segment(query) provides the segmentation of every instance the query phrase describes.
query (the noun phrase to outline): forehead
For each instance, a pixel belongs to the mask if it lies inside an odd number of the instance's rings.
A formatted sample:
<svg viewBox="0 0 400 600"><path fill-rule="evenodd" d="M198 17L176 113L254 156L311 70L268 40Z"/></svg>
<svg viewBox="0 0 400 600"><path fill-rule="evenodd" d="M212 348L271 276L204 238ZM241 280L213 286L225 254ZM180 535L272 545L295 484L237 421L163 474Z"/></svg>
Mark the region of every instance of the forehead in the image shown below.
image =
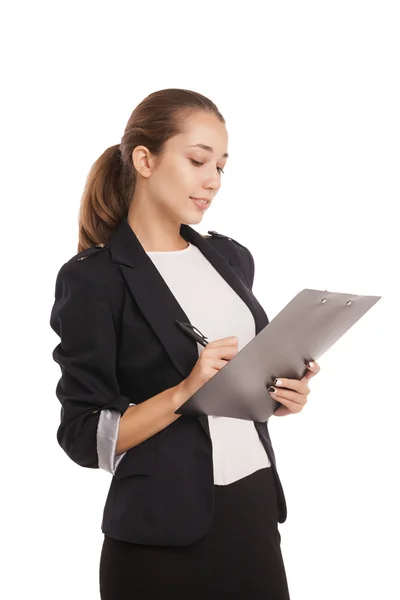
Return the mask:
<svg viewBox="0 0 400 600"><path fill-rule="evenodd" d="M227 153L228 136L225 124L218 119L215 115L201 113L197 113L190 117L184 125L183 132L170 140L175 147L179 146L189 150L200 150L199 144L205 150L204 146L211 148L213 153L220 157Z"/></svg>

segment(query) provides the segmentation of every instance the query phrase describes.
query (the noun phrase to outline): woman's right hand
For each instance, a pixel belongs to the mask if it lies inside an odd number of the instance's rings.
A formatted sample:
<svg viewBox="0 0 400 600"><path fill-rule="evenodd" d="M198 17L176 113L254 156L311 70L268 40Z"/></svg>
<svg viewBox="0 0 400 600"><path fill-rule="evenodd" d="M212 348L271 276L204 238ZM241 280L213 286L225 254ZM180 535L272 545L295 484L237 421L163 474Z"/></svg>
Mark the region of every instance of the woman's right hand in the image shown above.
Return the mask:
<svg viewBox="0 0 400 600"><path fill-rule="evenodd" d="M189 398L221 369L226 365L228 361L234 357L238 351L238 339L236 335L211 341L207 344L202 351L189 376L181 382L178 386L182 391L184 397Z"/></svg>

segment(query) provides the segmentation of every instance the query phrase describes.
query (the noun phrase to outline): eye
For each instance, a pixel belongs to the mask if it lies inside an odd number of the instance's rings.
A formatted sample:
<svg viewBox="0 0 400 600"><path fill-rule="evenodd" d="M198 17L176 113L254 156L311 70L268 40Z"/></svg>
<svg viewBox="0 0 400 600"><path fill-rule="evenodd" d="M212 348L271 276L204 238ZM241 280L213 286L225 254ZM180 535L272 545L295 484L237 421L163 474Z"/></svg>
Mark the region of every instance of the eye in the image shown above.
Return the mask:
<svg viewBox="0 0 400 600"><path fill-rule="evenodd" d="M204 164L204 163L199 162L194 160L195 159L190 159L192 163L196 166L200 166ZM221 173L224 173L223 169L219 167L216 168L219 169Z"/></svg>

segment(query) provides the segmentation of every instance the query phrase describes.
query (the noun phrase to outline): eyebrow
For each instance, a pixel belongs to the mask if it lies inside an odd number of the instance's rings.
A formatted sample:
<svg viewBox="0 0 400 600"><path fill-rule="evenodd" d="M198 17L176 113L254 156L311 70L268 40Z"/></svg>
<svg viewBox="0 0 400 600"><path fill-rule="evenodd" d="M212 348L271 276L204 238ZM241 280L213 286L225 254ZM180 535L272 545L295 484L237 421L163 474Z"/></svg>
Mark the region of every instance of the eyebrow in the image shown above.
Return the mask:
<svg viewBox="0 0 400 600"><path fill-rule="evenodd" d="M200 144L197 144L189 146L187 147L199 147L209 152L213 152L213 151L212 147L209 146L204 144L198 143ZM224 153L223 156L223 158L228 158L229 156L229 154L228 153Z"/></svg>

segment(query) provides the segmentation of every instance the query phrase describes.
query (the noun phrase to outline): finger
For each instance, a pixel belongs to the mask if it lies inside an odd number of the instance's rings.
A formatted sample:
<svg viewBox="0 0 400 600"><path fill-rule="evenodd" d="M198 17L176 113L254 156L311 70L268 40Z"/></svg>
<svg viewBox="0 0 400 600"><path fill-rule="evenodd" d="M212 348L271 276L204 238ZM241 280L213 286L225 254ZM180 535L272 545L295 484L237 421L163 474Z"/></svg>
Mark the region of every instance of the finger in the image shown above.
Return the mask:
<svg viewBox="0 0 400 600"><path fill-rule="evenodd" d="M309 393L309 388L306 382L303 382L299 380L294 379L282 378L278 378L274 380L273 385L280 389L283 388L294 390L301 394L305 394Z"/></svg>
<svg viewBox="0 0 400 600"><path fill-rule="evenodd" d="M305 403L305 402L300 403L296 401L289 398L272 393L269 394L276 400L283 405L292 413L297 413L301 411ZM296 396L299 397L299 395Z"/></svg>
<svg viewBox="0 0 400 600"><path fill-rule="evenodd" d="M288 408L282 405L280 406L279 406L273 414L275 415L273 416L286 416L291 414L291 413Z"/></svg>
<svg viewBox="0 0 400 600"><path fill-rule="evenodd" d="M236 336L229 336L229 337L217 339L210 342L208 344L209 347L215 347L215 348L223 346L233 346L238 345L238 337Z"/></svg>
<svg viewBox="0 0 400 600"><path fill-rule="evenodd" d="M284 400L303 405L307 402L307 396L303 394L298 393L298 392L285 389L280 389L273 386L269 386L268 391L272 397L280 402Z"/></svg>
<svg viewBox="0 0 400 600"><path fill-rule="evenodd" d="M317 374L318 374L320 370L320 366L314 361L307 363L307 371L303 378L299 381L305 382L309 381L309 380Z"/></svg>
<svg viewBox="0 0 400 600"><path fill-rule="evenodd" d="M315 374L317 374L320 370L321 367L320 367L318 363L314 361L311 361L307 363L307 369L308 369Z"/></svg>

